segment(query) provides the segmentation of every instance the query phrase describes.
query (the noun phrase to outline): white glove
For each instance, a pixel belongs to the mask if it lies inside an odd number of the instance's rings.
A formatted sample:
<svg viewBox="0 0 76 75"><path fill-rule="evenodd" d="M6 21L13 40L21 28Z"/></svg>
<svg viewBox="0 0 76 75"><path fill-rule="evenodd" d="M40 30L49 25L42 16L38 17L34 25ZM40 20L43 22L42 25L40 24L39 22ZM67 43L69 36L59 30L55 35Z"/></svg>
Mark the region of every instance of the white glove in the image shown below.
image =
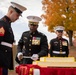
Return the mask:
<svg viewBox="0 0 76 75"><path fill-rule="evenodd" d="M19 52L17 56L20 61L23 57L23 53L21 52Z"/></svg>
<svg viewBox="0 0 76 75"><path fill-rule="evenodd" d="M38 61L38 54L33 54L31 58L31 59L36 61L37 59Z"/></svg>

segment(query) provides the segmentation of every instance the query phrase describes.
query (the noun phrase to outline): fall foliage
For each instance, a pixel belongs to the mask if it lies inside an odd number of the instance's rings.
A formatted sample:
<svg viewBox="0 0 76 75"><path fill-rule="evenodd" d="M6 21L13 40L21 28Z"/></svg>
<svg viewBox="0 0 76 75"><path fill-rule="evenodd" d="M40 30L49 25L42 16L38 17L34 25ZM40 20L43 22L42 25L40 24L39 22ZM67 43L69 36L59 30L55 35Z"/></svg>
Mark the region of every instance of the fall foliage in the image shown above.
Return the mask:
<svg viewBox="0 0 76 75"><path fill-rule="evenodd" d="M58 26L56 25L61 25L65 27L65 31L67 32L69 38L70 44L71 46L72 44L72 38L74 35L73 36L73 31L76 31L76 0L42 0L43 8L42 9L44 10L44 14L42 14L42 18L44 19L44 23L47 27L48 25L48 30L51 31L53 31L53 27Z"/></svg>

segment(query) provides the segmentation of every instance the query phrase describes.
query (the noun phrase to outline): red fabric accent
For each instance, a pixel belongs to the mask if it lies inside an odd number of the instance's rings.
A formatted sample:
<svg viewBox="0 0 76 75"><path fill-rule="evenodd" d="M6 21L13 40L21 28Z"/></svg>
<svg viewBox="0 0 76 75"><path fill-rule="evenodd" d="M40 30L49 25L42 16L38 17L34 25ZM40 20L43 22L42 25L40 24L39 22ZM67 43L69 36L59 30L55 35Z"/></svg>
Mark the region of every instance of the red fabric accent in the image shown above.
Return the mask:
<svg viewBox="0 0 76 75"><path fill-rule="evenodd" d="M45 74L50 75L76 75L76 68L53 68L49 67L51 68L41 68L41 72L40 75L47 75Z"/></svg>
<svg viewBox="0 0 76 75"><path fill-rule="evenodd" d="M40 75L76 75L76 68L62 68L48 67L49 68L44 67L40 67L37 65L21 65L16 68L17 70L18 75L29 75L30 73L30 68L36 68L40 69ZM32 73L31 73L32 75L34 74Z"/></svg>
<svg viewBox="0 0 76 75"><path fill-rule="evenodd" d="M42 68L37 65L27 64L29 65L20 65L16 67L16 73L18 73L18 75L27 75L32 74L33 75L33 72L30 72L30 68L38 68L38 69Z"/></svg>
<svg viewBox="0 0 76 75"><path fill-rule="evenodd" d="M2 68L0 68L0 75L2 75Z"/></svg>
<svg viewBox="0 0 76 75"><path fill-rule="evenodd" d="M19 71L19 67L21 66L16 66L15 68L15 72L18 73Z"/></svg>

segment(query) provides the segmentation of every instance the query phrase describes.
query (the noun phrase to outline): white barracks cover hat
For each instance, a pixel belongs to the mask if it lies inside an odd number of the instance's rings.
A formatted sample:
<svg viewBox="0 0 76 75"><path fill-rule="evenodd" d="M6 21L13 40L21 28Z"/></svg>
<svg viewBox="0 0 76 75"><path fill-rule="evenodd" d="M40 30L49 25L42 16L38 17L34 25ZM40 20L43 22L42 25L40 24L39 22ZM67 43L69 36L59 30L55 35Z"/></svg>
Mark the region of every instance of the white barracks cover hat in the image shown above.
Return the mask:
<svg viewBox="0 0 76 75"><path fill-rule="evenodd" d="M55 29L53 30L58 31L63 31L65 28L62 26L57 26L53 28Z"/></svg>
<svg viewBox="0 0 76 75"><path fill-rule="evenodd" d="M16 10L16 12L20 14L27 9L27 8L17 3L13 2L11 2L12 7Z"/></svg>
<svg viewBox="0 0 76 75"><path fill-rule="evenodd" d="M27 18L30 24L33 24L38 25L39 21L43 20L39 17L37 16L27 16Z"/></svg>

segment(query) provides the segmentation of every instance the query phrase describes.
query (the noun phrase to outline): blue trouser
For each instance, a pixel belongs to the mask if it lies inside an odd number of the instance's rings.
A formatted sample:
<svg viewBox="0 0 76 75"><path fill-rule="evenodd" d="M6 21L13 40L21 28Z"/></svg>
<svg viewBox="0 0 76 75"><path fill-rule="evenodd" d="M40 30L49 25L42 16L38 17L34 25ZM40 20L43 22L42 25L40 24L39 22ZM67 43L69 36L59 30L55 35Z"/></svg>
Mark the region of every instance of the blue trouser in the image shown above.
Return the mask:
<svg viewBox="0 0 76 75"><path fill-rule="evenodd" d="M7 68L3 68L2 73L2 75L8 75L8 69Z"/></svg>

